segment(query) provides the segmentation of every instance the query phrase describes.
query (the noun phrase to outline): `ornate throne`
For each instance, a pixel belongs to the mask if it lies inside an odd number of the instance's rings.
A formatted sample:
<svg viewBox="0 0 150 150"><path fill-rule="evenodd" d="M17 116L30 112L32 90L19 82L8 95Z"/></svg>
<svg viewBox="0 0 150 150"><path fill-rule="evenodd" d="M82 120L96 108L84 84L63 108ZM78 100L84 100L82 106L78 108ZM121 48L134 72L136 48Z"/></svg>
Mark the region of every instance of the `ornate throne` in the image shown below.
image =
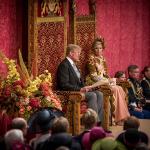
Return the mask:
<svg viewBox="0 0 150 150"><path fill-rule="evenodd" d="M85 102L84 94L78 92L60 91L56 91L56 73L58 65L62 61L65 56L65 52L67 41L78 44L83 48L81 56L81 60L79 65L82 71L83 77L86 74L85 69L86 60L90 51L91 45L95 37L95 14L92 8L92 13L94 13L87 16L81 16L77 17L75 14L75 5L74 1L69 1L70 10L69 23L69 35L67 35L67 1L61 1L53 2L42 0L29 0L29 18L28 49L29 53L28 60L29 68L34 76L41 74L44 70L48 70L51 72L53 80L53 89L59 97L61 99L66 116L68 118L70 125L70 131L73 134L78 134L80 131L80 124L81 104L84 104ZM109 99L112 93L109 87L105 86L102 86L98 89L104 93L104 121L103 126L105 129L109 129L109 124L110 108ZM49 4L46 3L49 2Z"/></svg>
<svg viewBox="0 0 150 150"><path fill-rule="evenodd" d="M70 3L70 26L70 32L69 32L71 35L69 39L70 43L75 43L81 47L82 48L80 60L79 64L78 64L82 73L82 76L85 77L87 72L86 71L86 65L88 57L91 51L92 42L93 42L96 36L95 33L95 28L96 24L95 17L95 1L89 0L89 15L85 15L77 16L76 13L76 9L75 11L76 6L74 2L72 0ZM111 103L110 102L111 98L113 94L111 90L108 86L101 86L96 89L99 90L104 93L104 107L103 126L106 130L107 129L109 128L110 118L110 111L113 106L113 103ZM84 112L87 107L86 106L86 102L83 98L80 103L80 113ZM107 67L106 65L106 69L107 71ZM111 105L111 107L110 107L110 103ZM114 110L112 108L112 111Z"/></svg>
<svg viewBox="0 0 150 150"><path fill-rule="evenodd" d="M67 2L65 1L60 1L62 0L55 2L56 1L34 0L29 0L29 10L28 15L29 13L28 29L29 27L28 34L28 67L29 69L32 73L34 77L39 74L41 74L44 70L48 70L51 72L53 80L53 89L60 98L62 102L63 108L68 119L70 124L70 132L72 132L72 134L76 134L80 132L80 117L79 119L80 113L80 100L85 96L80 93L66 91L62 92L60 91L56 91L56 74L57 68L60 62L64 59L65 55L65 51L67 43Z"/></svg>

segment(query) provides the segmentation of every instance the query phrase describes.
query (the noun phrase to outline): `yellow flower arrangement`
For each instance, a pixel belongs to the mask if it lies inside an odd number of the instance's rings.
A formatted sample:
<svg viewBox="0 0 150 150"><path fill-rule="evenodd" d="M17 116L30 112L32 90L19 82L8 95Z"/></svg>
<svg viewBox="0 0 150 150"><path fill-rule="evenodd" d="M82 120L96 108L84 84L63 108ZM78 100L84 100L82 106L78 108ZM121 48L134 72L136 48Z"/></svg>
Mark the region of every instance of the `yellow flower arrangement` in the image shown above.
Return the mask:
<svg viewBox="0 0 150 150"><path fill-rule="evenodd" d="M49 70L45 70L43 74L40 75L34 79L32 79L28 77L27 78L20 76L25 74L28 76L28 73L22 60L21 59L21 61L23 68L20 68L22 67L16 65L14 60L10 59L7 58L4 54L0 53L0 57L5 64L7 65L8 69L8 74L5 80L2 82L1 87L1 96L0 98L2 103L1 108L1 109L5 109L7 113L12 114L16 112L17 112L19 116L24 116L27 120L32 112L33 113L36 110L43 107L54 107L59 109L62 110L60 101L58 97L52 92L51 87L52 83L52 79L51 74L47 71ZM23 70L27 71L23 74L22 72ZM20 72L17 71L18 67L20 70ZM21 56L19 57L22 59Z"/></svg>
<svg viewBox="0 0 150 150"><path fill-rule="evenodd" d="M42 82L46 82L50 84L48 85L51 86L52 85L51 81L52 82L51 74L47 71L49 70L45 70L43 74L40 75L33 80L30 80L29 82L29 86L27 87L27 91L30 96L33 92L34 92L38 90L39 87Z"/></svg>
<svg viewBox="0 0 150 150"><path fill-rule="evenodd" d="M4 63L8 66L8 72L7 79L4 81L2 81L2 88L4 85L6 81L8 84L11 84L15 82L16 80L20 80L20 76L18 72L17 73L16 63L15 65L15 60L9 59L6 57L1 53L0 52L0 57L3 58L2 61Z"/></svg>

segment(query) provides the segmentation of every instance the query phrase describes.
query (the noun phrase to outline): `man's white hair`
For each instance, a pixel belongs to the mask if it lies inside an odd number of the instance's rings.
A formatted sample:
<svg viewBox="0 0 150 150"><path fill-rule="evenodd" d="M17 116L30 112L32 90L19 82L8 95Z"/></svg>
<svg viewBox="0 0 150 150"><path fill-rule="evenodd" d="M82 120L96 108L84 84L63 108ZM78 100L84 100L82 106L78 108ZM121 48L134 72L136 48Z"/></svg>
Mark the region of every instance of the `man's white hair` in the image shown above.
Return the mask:
<svg viewBox="0 0 150 150"><path fill-rule="evenodd" d="M66 56L68 56L70 52L76 49L79 49L81 52L81 47L79 45L73 44L68 44L67 48L66 49Z"/></svg>
<svg viewBox="0 0 150 150"><path fill-rule="evenodd" d="M13 130L9 130L8 133L7 131L4 137L5 141L5 143L8 149L10 149L11 148L13 143L15 142L19 142L24 143L24 141L23 132L21 130L17 129L11 129Z"/></svg>

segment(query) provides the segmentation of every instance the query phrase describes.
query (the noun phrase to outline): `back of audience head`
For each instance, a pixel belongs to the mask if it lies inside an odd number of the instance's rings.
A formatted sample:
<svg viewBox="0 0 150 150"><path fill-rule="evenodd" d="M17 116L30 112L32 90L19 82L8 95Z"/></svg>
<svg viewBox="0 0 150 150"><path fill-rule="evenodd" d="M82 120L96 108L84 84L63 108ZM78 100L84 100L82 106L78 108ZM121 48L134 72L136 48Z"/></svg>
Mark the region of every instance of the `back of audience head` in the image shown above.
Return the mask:
<svg viewBox="0 0 150 150"><path fill-rule="evenodd" d="M82 140L82 144L85 150L90 150L92 146L93 143L97 140L102 139L108 136L113 136L110 134L106 133L104 129L101 127L96 127L98 126L94 127L91 129L92 130L88 132L83 135Z"/></svg>
<svg viewBox="0 0 150 150"><path fill-rule="evenodd" d="M137 145L134 150L150 150L146 144L144 143L141 143L137 144Z"/></svg>
<svg viewBox="0 0 150 150"><path fill-rule="evenodd" d="M145 135L147 134L141 131L138 131L138 130L134 128L129 128L131 129L127 129L123 134L123 143L129 148L135 148L137 144L139 144L141 142L146 143L144 144L148 145L149 140L147 135Z"/></svg>
<svg viewBox="0 0 150 150"><path fill-rule="evenodd" d="M140 74L139 67L136 65L130 65L128 68L128 73L129 77L131 77L137 79L138 79Z"/></svg>
<svg viewBox="0 0 150 150"><path fill-rule="evenodd" d="M90 132L90 140L92 143L98 139L101 139L107 136L107 135L103 128L101 127L93 127Z"/></svg>
<svg viewBox="0 0 150 150"><path fill-rule="evenodd" d="M5 140L4 142L4 137L2 136L0 136L0 150L5 150L6 149Z"/></svg>
<svg viewBox="0 0 150 150"><path fill-rule="evenodd" d="M82 124L84 125L85 129L90 129L96 125L98 116L97 117L97 113L93 110L89 108L88 108L84 114L83 115L81 119Z"/></svg>
<svg viewBox="0 0 150 150"><path fill-rule="evenodd" d="M18 129L22 130L22 131L24 135L24 137L27 133L27 126L28 128L26 120L23 118L18 118L20 117L16 118L15 117L12 121L12 125L11 123L12 129Z"/></svg>
<svg viewBox="0 0 150 150"><path fill-rule="evenodd" d="M56 117L52 111L45 109L41 109L43 110L38 111L32 115L28 122L29 128L29 132L33 133L42 134L46 134L50 132L51 128L52 125L55 118Z"/></svg>
<svg viewBox="0 0 150 150"><path fill-rule="evenodd" d="M117 78L117 80L122 81L126 80L125 73L124 71L117 71L115 74L115 78Z"/></svg>
<svg viewBox="0 0 150 150"><path fill-rule="evenodd" d="M51 133L53 134L67 132L69 129L69 124L68 120L64 117L58 117L57 119L56 117L52 125L51 129Z"/></svg>
<svg viewBox="0 0 150 150"><path fill-rule="evenodd" d="M69 150L69 148L64 146L61 146L56 149L57 150Z"/></svg>
<svg viewBox="0 0 150 150"><path fill-rule="evenodd" d="M121 143L112 138L108 137L105 138L100 140L97 140L97 141L93 143L92 148L92 150L126 150L126 147Z"/></svg>
<svg viewBox="0 0 150 150"><path fill-rule="evenodd" d="M149 78L150 78L150 66L146 66L146 68L145 66L142 72L144 76L144 77Z"/></svg>
<svg viewBox="0 0 150 150"><path fill-rule="evenodd" d="M13 145L14 144L18 142L23 143L24 143L24 141L23 132L21 130L17 129L11 129L13 130L9 130L8 133L7 131L4 137L6 146L8 150L12 149Z"/></svg>
<svg viewBox="0 0 150 150"><path fill-rule="evenodd" d="M127 118L124 122L124 124L123 129L126 130L132 128L139 129L140 125L140 124L139 120L135 117L133 116L131 116Z"/></svg>

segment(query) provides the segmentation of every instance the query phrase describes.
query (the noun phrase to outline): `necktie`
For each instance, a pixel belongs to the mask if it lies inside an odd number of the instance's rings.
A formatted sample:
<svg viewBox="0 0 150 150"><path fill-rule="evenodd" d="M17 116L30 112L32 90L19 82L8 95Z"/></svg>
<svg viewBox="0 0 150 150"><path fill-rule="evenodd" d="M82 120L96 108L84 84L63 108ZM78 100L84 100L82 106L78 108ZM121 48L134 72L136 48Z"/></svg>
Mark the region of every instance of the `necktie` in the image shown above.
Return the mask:
<svg viewBox="0 0 150 150"><path fill-rule="evenodd" d="M80 78L80 73L78 69L74 63L73 62L73 66L72 64L74 71L75 71L78 78Z"/></svg>

